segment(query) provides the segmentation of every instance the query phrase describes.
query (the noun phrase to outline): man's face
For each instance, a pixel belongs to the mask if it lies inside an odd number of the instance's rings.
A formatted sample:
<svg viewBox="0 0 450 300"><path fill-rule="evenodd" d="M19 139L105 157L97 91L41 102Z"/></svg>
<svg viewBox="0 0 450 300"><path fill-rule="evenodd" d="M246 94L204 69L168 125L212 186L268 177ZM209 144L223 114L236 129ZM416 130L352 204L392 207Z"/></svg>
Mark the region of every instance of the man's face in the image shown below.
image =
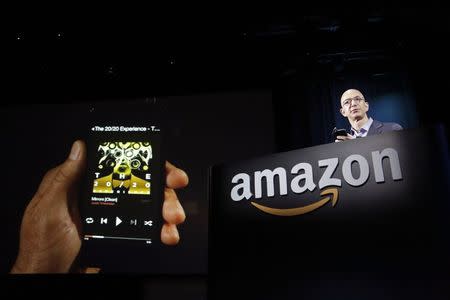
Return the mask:
<svg viewBox="0 0 450 300"><path fill-rule="evenodd" d="M352 120L356 120L361 119L365 116L369 108L369 104L365 101L364 97L360 91L353 89L345 91L341 98L341 107L340 111L343 116L348 118Z"/></svg>

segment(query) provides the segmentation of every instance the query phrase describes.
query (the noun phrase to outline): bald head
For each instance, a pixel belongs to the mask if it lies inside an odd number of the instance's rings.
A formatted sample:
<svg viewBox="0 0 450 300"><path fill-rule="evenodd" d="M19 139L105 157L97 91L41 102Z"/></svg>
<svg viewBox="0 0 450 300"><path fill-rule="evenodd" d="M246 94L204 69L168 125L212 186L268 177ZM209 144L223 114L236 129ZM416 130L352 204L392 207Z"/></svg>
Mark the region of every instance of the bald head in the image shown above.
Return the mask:
<svg viewBox="0 0 450 300"><path fill-rule="evenodd" d="M362 93L359 90L355 89L347 89L342 95L340 101L342 106L344 100L349 99L351 99L355 97L359 97L364 99L364 97Z"/></svg>
<svg viewBox="0 0 450 300"><path fill-rule="evenodd" d="M341 102L341 107L340 111L343 116L349 119L350 122L364 121L367 120L367 112L369 109L369 104L365 100L364 96L359 90L355 89L348 89L342 94L340 102Z"/></svg>

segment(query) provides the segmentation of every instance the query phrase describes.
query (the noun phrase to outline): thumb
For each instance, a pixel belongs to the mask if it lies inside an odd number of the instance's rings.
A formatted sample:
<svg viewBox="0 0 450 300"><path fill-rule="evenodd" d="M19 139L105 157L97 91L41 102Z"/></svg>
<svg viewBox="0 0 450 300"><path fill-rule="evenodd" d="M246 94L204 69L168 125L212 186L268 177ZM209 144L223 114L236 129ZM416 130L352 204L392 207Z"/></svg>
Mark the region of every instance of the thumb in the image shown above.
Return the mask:
<svg viewBox="0 0 450 300"><path fill-rule="evenodd" d="M65 162L58 167L52 183L50 189L54 191L65 191L69 189L75 183L79 180L83 172L85 167L86 157L86 147L83 141L77 140L73 144L69 155Z"/></svg>

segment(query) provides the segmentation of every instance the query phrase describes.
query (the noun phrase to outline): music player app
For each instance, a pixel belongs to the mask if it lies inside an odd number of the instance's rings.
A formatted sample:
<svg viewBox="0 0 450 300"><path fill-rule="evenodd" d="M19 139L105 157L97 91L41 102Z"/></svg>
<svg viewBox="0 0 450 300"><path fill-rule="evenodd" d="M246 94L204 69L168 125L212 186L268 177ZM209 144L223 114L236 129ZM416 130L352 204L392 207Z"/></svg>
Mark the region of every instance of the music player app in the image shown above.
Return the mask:
<svg viewBox="0 0 450 300"><path fill-rule="evenodd" d="M85 192L81 203L84 237L86 241L96 239L111 239L143 242L147 244L151 244L158 240L162 222L163 160L161 156L161 129L156 126L110 126L95 125L90 130L90 135L87 141L88 157L88 165L86 177Z"/></svg>

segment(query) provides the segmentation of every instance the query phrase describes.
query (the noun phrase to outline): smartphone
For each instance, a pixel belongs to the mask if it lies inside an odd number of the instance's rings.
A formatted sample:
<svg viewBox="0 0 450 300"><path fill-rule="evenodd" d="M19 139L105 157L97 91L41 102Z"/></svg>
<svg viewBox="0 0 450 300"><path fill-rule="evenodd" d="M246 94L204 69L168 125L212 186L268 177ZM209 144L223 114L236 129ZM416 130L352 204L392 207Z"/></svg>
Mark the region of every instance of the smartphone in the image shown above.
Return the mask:
<svg viewBox="0 0 450 300"><path fill-rule="evenodd" d="M347 136L347 133L345 129L337 129L336 126L333 130L332 134L335 141L337 138L337 136Z"/></svg>
<svg viewBox="0 0 450 300"><path fill-rule="evenodd" d="M163 152L163 128L157 123L153 123L151 119L144 121L135 121L115 119L101 122L91 122L86 130L87 166L84 187L84 192L81 198L80 208L82 224L83 253L82 258L84 266L103 268L121 271L126 270L134 271L133 266L139 264L140 256L148 258L151 253L151 249L159 248L161 228L163 223L162 208L165 178L165 172Z"/></svg>

